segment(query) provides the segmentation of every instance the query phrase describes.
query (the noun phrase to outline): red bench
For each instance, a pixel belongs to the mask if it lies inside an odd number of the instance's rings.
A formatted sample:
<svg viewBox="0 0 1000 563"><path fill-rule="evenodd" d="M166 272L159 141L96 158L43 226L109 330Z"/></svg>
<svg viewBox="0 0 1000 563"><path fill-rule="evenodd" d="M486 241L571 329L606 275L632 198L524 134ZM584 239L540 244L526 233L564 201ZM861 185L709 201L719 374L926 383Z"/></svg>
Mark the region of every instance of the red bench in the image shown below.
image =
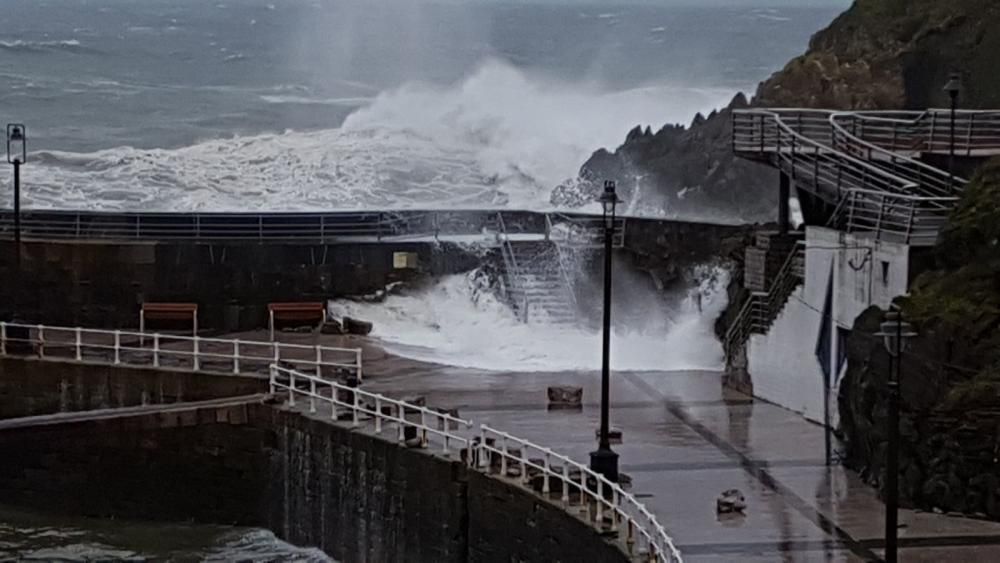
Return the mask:
<svg viewBox="0 0 1000 563"><path fill-rule="evenodd" d="M145 332L147 321L152 320L191 320L192 332L192 336L197 336L198 330L198 305L195 303L175 303L153 302L146 302L141 305L139 322L141 334Z"/></svg>
<svg viewBox="0 0 1000 563"><path fill-rule="evenodd" d="M323 302L291 302L289 303L271 303L268 305L269 315L269 321L268 323L271 341L274 341L274 334L276 321L313 321L317 326L325 320L326 307Z"/></svg>

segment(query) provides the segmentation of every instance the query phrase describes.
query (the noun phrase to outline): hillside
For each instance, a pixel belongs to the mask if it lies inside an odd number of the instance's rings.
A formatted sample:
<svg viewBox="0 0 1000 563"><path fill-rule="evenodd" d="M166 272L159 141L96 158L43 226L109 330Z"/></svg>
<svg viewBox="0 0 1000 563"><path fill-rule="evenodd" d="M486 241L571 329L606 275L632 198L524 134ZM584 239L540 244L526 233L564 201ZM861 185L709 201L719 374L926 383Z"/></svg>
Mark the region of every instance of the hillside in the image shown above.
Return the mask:
<svg viewBox="0 0 1000 563"><path fill-rule="evenodd" d="M988 0L857 0L849 9L811 39L808 50L760 85L749 106L822 107L841 109L897 109L947 105L947 95L941 90L950 72L961 71L965 77L966 89L961 103L966 107L1000 107L1000 8L1000 2ZM707 117L697 116L689 126L667 125L657 131L635 128L616 151L598 150L581 168L579 181L556 188L551 199L562 205L580 203L595 196L604 179L616 179L625 198L641 193L640 200L648 207L663 207L675 215L755 221L773 219L776 207L775 171L734 158L730 148L730 110L749 104L741 94L726 108Z"/></svg>

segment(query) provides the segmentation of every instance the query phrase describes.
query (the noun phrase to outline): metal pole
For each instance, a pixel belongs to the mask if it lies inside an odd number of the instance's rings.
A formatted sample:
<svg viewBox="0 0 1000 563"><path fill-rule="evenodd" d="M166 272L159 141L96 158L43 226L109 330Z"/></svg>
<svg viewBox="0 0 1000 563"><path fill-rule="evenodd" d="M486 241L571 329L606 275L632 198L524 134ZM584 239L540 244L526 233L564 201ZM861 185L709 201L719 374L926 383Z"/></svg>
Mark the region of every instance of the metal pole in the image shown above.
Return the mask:
<svg viewBox="0 0 1000 563"><path fill-rule="evenodd" d="M612 253L615 222L614 204L612 202L609 222L607 209L605 210L604 275L603 343L602 358L601 405L601 417L599 443L597 451L591 453L591 469L614 483L618 481L618 455L610 448L609 429L610 360L611 314L612 268ZM611 190L612 197L616 197Z"/></svg>
<svg viewBox="0 0 1000 563"><path fill-rule="evenodd" d="M950 145L949 168L949 191L953 191L955 182L955 162L956 128L956 118L958 98L958 90L953 90L949 93L951 100L950 129Z"/></svg>
<svg viewBox="0 0 1000 563"><path fill-rule="evenodd" d="M610 450L609 435L609 406L610 380L610 356L611 303L612 267L612 256L614 219L612 215L612 225L605 225L603 309L602 377L601 398L601 423L599 448L603 450Z"/></svg>
<svg viewBox="0 0 1000 563"><path fill-rule="evenodd" d="M13 309L13 317L15 320L19 319L22 271L21 229L20 206L20 161L15 159L13 163L14 171L14 249L15 255L14 278L12 301Z"/></svg>
<svg viewBox="0 0 1000 563"><path fill-rule="evenodd" d="M902 323L901 319L897 324L897 331L895 345L895 353L890 365L890 378L888 384L889 398L887 460L886 491L886 514L885 527L886 539L885 556L886 563L897 563L898 505L898 465L899 449L900 381Z"/></svg>

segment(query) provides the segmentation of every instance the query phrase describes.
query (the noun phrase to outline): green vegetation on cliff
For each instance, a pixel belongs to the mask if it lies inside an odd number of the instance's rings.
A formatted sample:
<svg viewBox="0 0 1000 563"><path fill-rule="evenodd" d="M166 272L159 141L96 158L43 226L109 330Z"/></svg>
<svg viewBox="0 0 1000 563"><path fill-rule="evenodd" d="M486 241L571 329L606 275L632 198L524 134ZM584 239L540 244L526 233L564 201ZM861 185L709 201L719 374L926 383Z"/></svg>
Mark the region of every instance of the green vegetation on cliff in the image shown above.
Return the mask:
<svg viewBox="0 0 1000 563"><path fill-rule="evenodd" d="M1000 474L997 455L1000 450L1000 158L982 167L965 191L935 249L937 268L923 274L913 283L909 297L899 299L905 314L919 332L903 359L901 389L903 398L901 472L901 493L916 506L985 515L1000 520ZM875 483L884 482L883 468L889 359L876 332L883 313L874 307L856 320L848 345L848 373L842 383L840 397L841 429L845 437L847 462Z"/></svg>

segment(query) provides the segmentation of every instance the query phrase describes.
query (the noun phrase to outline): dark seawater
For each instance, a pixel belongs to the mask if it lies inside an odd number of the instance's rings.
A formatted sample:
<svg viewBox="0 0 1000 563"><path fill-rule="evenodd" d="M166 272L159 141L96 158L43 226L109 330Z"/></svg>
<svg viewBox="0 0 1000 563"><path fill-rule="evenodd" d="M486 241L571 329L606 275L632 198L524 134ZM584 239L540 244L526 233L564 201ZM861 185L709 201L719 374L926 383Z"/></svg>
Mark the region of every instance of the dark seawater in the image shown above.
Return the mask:
<svg viewBox="0 0 1000 563"><path fill-rule="evenodd" d="M805 48L809 36L832 19L840 7L812 8L620 6L580 3L539 5L528 2L454 1L440 4L405 0L4 0L0 17L0 106L3 120L27 123L33 160L25 170L28 204L39 207L129 209L318 209L466 205L544 207L553 186L572 176L593 149L619 144L633 125L689 121L695 112L722 106L739 90L748 90ZM10 171L0 169L4 191Z"/></svg>
<svg viewBox="0 0 1000 563"><path fill-rule="evenodd" d="M318 550L295 547L279 540L269 531L244 528L182 524L159 524L125 521L59 517L4 508L0 505L0 561L79 562L116 561L139 562L153 561L166 562L185 562L196 561L229 562L236 561L262 563L267 562L330 563L334 561Z"/></svg>

